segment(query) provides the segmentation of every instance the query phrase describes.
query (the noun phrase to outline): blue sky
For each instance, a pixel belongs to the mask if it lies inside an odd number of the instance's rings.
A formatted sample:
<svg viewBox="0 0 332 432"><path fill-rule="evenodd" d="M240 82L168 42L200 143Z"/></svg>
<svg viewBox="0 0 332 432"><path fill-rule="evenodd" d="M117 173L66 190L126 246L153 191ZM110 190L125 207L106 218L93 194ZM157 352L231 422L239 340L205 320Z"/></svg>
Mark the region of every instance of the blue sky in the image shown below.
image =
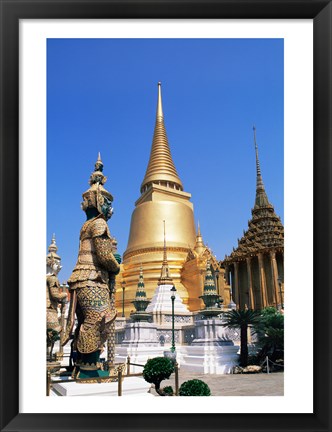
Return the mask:
<svg viewBox="0 0 332 432"><path fill-rule="evenodd" d="M54 232L63 267L59 275L60 282L67 280L76 263L80 229L86 217L80 206L83 192L89 188L88 180L100 150L108 180L105 186L114 196L114 214L109 223L111 233L118 239L118 249L121 254L126 250L131 218L148 162L154 127L157 98L157 83L161 80L165 123L173 159L185 191L191 193L196 224L200 222L203 238L219 260L230 253L246 228L254 204L256 181L255 156L252 127L256 126L262 176L269 199L283 222L284 206L284 147L284 86L283 39L47 39L47 237L46 252Z"/></svg>

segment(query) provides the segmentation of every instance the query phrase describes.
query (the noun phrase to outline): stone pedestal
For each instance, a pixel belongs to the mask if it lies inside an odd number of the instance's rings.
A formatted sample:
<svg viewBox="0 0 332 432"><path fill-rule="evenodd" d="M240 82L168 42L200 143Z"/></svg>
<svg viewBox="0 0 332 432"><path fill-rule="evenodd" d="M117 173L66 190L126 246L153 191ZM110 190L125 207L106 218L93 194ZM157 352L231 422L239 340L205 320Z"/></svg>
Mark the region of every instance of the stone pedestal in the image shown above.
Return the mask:
<svg viewBox="0 0 332 432"><path fill-rule="evenodd" d="M146 364L147 360L156 357L163 357L164 355L165 347L161 346L146 346L143 344L137 344L139 345L125 346L127 345L116 346L116 353L115 362L126 362L129 355L130 359L130 362L143 366L138 366L130 365L130 373L142 373L144 365Z"/></svg>
<svg viewBox="0 0 332 432"><path fill-rule="evenodd" d="M208 345L210 346L215 345L219 346L224 345L234 345L233 341L229 337L226 329L222 324L222 320L217 318L212 319L204 319L196 321L195 332L195 337L191 344L192 345Z"/></svg>
<svg viewBox="0 0 332 432"><path fill-rule="evenodd" d="M54 396L118 396L118 382L106 383L86 383L88 384L73 382L68 382L66 383L60 383L54 384L51 395ZM147 392L149 391L151 384L147 383L142 377L129 377L123 379L122 386L122 396L148 396L152 397L154 396Z"/></svg>
<svg viewBox="0 0 332 432"><path fill-rule="evenodd" d="M148 359L159 356L163 356L164 347L160 346L158 338L156 324L145 322L139 321L141 322L130 322L125 325L125 337L120 346L116 345L116 362L126 362L129 355L131 363L140 364L144 366ZM130 366L131 373L139 373L143 371L143 367L138 366Z"/></svg>
<svg viewBox="0 0 332 432"><path fill-rule="evenodd" d="M151 323L142 321L136 321L138 322L127 323L125 326L125 337L120 346L126 346L130 347L142 345L147 346L155 346L159 345L158 340L157 334L157 330L155 325Z"/></svg>
<svg viewBox="0 0 332 432"><path fill-rule="evenodd" d="M208 374L227 374L231 373L233 367L238 364L238 353L237 355L238 347L236 346L189 346L187 347L181 347L182 361L180 362L181 368L186 371Z"/></svg>
<svg viewBox="0 0 332 432"><path fill-rule="evenodd" d="M198 373L223 374L230 373L232 369L238 362L238 346L234 346L233 341L228 338L226 330L222 325L221 319L204 319L196 322L195 337L190 346L186 346L181 347L181 367L183 370L194 371Z"/></svg>

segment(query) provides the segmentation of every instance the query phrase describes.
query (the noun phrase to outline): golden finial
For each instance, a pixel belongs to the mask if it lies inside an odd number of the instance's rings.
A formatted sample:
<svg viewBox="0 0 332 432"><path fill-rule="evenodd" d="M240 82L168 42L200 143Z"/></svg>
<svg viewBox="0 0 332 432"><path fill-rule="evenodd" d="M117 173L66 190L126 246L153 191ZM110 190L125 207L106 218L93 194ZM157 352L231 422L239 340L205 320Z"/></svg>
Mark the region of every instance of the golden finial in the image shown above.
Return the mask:
<svg viewBox="0 0 332 432"><path fill-rule="evenodd" d="M161 90L161 82L158 82L158 95L157 112L157 120L162 119L163 117L162 101Z"/></svg>
<svg viewBox="0 0 332 432"><path fill-rule="evenodd" d="M202 237L200 227L199 221L198 220L198 225L196 238L196 242L194 248L194 249L199 256L205 249L205 248Z"/></svg>

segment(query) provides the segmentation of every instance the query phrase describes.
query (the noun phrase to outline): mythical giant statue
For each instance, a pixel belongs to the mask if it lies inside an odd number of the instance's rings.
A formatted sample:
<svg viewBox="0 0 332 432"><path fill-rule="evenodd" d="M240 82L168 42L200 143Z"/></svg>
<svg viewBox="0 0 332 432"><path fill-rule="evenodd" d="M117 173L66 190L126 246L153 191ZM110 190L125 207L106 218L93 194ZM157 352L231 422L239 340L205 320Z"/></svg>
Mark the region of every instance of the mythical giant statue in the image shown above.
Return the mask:
<svg viewBox="0 0 332 432"><path fill-rule="evenodd" d="M86 214L87 219L81 228L78 258L76 265L68 281L70 296L70 304L66 332L63 345L67 343L72 332L76 313L77 321L72 347L77 374L80 378L104 376L107 372L100 370L100 355L104 348L104 344L113 328L112 324L116 317L117 313L111 298L114 287L115 276L120 270L119 264L121 260L119 254L113 255L113 249L112 238L106 221L111 218L113 212L112 205L113 197L103 186L107 179L103 174L103 164L99 155L89 181L90 187L83 195L82 209Z"/></svg>
<svg viewBox="0 0 332 432"><path fill-rule="evenodd" d="M57 275L61 269L61 258L56 254L57 248L55 241L55 237L53 234L52 242L49 248L49 253L46 259L47 268L46 281L46 305L47 327L47 345L50 349L49 354L49 360L52 361L52 355L54 344L56 341L60 339L60 334L62 330L62 327L58 317L58 307L63 308L67 297L66 293L62 292Z"/></svg>

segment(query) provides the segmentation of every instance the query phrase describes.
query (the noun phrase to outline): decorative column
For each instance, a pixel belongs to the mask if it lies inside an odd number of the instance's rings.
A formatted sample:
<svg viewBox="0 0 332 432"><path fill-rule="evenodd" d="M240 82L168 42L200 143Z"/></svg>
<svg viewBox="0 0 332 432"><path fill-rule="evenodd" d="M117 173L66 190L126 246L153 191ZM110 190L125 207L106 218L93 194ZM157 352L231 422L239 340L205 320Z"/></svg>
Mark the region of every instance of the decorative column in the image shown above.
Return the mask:
<svg viewBox="0 0 332 432"><path fill-rule="evenodd" d="M235 291L235 302L241 309L242 304L240 304L240 300L239 285L239 264L238 262L234 262L234 266L235 274L234 273L235 279L234 285Z"/></svg>
<svg viewBox="0 0 332 432"><path fill-rule="evenodd" d="M266 282L266 277L264 267L263 258L263 254L259 252L258 257L259 271L260 281L261 299L262 303L261 307L263 308L267 306L267 301Z"/></svg>
<svg viewBox="0 0 332 432"><path fill-rule="evenodd" d="M252 273L251 268L251 257L247 257L246 260L247 265L248 283L249 301L249 306L248 304L249 309L255 309L254 299L253 294Z"/></svg>
<svg viewBox="0 0 332 432"><path fill-rule="evenodd" d="M273 296L273 297L276 309L278 305L278 303L281 303L281 300L278 300L278 285L279 287L278 280L278 271L276 259L276 253L273 249L271 252L270 250L270 255L272 274L272 282L273 282L272 286L274 287Z"/></svg>
<svg viewBox="0 0 332 432"><path fill-rule="evenodd" d="M229 267L227 264L225 267L225 279L227 284L230 285L229 269Z"/></svg>

